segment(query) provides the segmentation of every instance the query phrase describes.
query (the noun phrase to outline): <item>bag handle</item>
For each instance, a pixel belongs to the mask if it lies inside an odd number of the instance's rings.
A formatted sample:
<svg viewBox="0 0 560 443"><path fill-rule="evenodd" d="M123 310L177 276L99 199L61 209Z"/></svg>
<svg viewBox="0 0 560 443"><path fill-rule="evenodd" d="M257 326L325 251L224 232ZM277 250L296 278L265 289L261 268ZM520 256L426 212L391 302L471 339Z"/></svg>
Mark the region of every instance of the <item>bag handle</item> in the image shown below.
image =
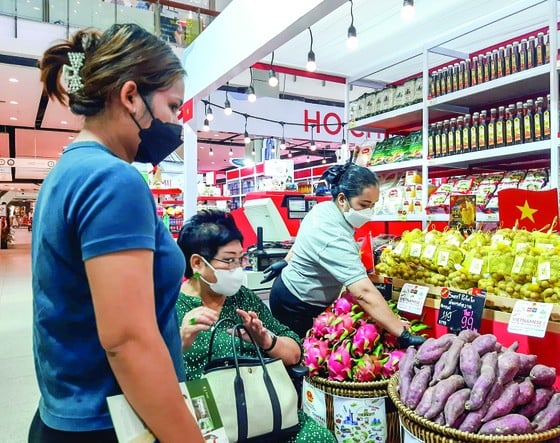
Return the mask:
<svg viewBox="0 0 560 443"><path fill-rule="evenodd" d="M234 326L238 324L237 323L236 321L230 318L225 318L221 319L213 325L209 344L208 361L212 361L212 357L213 345L216 333L218 328L226 323L231 324Z"/></svg>

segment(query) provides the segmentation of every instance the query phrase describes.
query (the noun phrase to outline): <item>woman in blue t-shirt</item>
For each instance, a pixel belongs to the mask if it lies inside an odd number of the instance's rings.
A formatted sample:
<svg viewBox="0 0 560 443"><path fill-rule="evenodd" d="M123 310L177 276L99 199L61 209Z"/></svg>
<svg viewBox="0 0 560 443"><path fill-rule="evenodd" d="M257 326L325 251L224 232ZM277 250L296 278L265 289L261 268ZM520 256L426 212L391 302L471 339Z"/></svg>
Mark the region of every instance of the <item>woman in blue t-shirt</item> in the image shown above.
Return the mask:
<svg viewBox="0 0 560 443"><path fill-rule="evenodd" d="M29 435L29 442L117 442L106 400L108 396L124 394L135 411L160 441L171 442L202 441L202 437L180 391L179 383L184 377L175 305L185 265L181 252L157 215L153 196L141 174L131 163L135 161L157 164L182 144L177 112L183 100L185 73L179 60L166 43L134 24L112 25L102 34L93 30L78 31L71 39L47 49L40 63L41 79L48 96L69 105L72 112L83 117L83 126L73 143L68 146L42 185L34 212L32 244L33 320L33 346L36 372L41 395L38 410L32 422Z"/></svg>

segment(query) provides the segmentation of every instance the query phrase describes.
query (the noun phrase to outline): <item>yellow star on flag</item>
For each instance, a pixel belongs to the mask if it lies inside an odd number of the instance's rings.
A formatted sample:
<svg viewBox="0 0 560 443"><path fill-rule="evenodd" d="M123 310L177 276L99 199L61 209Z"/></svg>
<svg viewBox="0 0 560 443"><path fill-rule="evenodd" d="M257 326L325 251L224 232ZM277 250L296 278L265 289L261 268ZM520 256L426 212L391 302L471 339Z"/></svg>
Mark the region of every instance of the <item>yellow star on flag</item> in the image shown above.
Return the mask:
<svg viewBox="0 0 560 443"><path fill-rule="evenodd" d="M535 213L539 211L537 209L533 209L528 205L528 201L526 199L525 202L523 206L516 206L521 212L521 220L522 220L526 218L530 219L534 224L535 222L533 215Z"/></svg>

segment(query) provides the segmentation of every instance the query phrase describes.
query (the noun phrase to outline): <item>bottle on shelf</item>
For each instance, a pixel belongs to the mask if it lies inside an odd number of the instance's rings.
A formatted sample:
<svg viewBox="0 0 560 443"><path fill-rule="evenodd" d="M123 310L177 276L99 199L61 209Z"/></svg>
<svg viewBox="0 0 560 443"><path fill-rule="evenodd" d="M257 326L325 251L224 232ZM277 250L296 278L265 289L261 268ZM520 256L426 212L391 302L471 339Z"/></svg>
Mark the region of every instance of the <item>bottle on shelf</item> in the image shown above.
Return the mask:
<svg viewBox="0 0 560 443"><path fill-rule="evenodd" d="M450 93L453 92L453 67L454 66L450 65L446 68L447 73L446 84L446 93Z"/></svg>
<svg viewBox="0 0 560 443"><path fill-rule="evenodd" d="M477 85L479 83L478 80L478 57L474 56L471 61L470 66L471 64L470 75L470 85L473 86Z"/></svg>
<svg viewBox="0 0 560 443"><path fill-rule="evenodd" d="M445 119L443 123L442 131L441 136L441 156L445 156L448 155L448 140L449 124L449 120Z"/></svg>
<svg viewBox="0 0 560 443"><path fill-rule="evenodd" d="M437 122L434 142L435 148L435 157L440 157L441 155L441 141L442 129L443 125L442 122Z"/></svg>
<svg viewBox="0 0 560 443"><path fill-rule="evenodd" d="M493 79L492 74L492 53L489 51L485 53L484 61L483 78L484 82L487 82Z"/></svg>
<svg viewBox="0 0 560 443"><path fill-rule="evenodd" d="M516 102L514 113L515 113L513 120L514 144L519 144L523 143L523 136L524 132L523 125L523 102Z"/></svg>
<svg viewBox="0 0 560 443"><path fill-rule="evenodd" d="M505 133L506 129L505 118L505 106L498 106L498 117L496 122L495 131L495 137L496 141L495 146L497 147L501 147L505 146Z"/></svg>
<svg viewBox="0 0 560 443"><path fill-rule="evenodd" d="M549 63L550 61L550 34L548 31L545 36L545 63Z"/></svg>
<svg viewBox="0 0 560 443"><path fill-rule="evenodd" d="M463 61L465 65L463 75L464 73L463 84L464 88L470 87L472 85L471 80L471 63L470 59L467 59Z"/></svg>
<svg viewBox="0 0 560 443"><path fill-rule="evenodd" d="M537 141L543 140L543 101L542 97L538 97L536 101L536 109L533 115L534 138Z"/></svg>
<svg viewBox="0 0 560 443"><path fill-rule="evenodd" d="M484 80L485 69L484 62L484 57L483 53L478 55L477 66L477 84L481 84Z"/></svg>
<svg viewBox="0 0 560 443"><path fill-rule="evenodd" d="M528 58L528 46L527 39L522 39L519 46L519 69L520 71L524 70L528 68L527 64Z"/></svg>
<svg viewBox="0 0 560 443"><path fill-rule="evenodd" d="M442 73L441 69L439 69L436 71L435 80L435 92L436 96L440 96L442 92L441 91L441 79Z"/></svg>
<svg viewBox="0 0 560 443"><path fill-rule="evenodd" d="M470 147L470 151L478 151L478 133L479 117L479 113L475 111L472 115L472 121L470 129L470 141L471 145Z"/></svg>
<svg viewBox="0 0 560 443"><path fill-rule="evenodd" d="M484 150L488 148L487 137L488 139L487 128L487 123L486 121L487 117L487 113L484 109L480 113L478 128L478 150Z"/></svg>
<svg viewBox="0 0 560 443"><path fill-rule="evenodd" d="M527 69L530 69L536 66L536 62L535 57L536 57L535 48L536 39L535 36L529 36L527 42Z"/></svg>
<svg viewBox="0 0 560 443"><path fill-rule="evenodd" d="M519 43L518 41L514 41L512 45L511 60L511 72L512 74L520 71L520 58L519 47Z"/></svg>
<svg viewBox="0 0 560 443"><path fill-rule="evenodd" d="M437 75L437 71L432 71L430 77L430 98L436 97L437 96L436 91Z"/></svg>
<svg viewBox="0 0 560 443"><path fill-rule="evenodd" d="M535 46L535 62L537 66L541 65L545 63L544 61L546 57L545 51L546 51L545 45L544 34L543 32L539 32L536 39Z"/></svg>
<svg viewBox="0 0 560 443"><path fill-rule="evenodd" d="M452 76L452 90L455 91L459 90L459 63L454 63L452 70L453 75Z"/></svg>
<svg viewBox="0 0 560 443"><path fill-rule="evenodd" d="M499 53L498 49L494 49L491 53L491 64L490 75L492 79L495 79L499 77L498 74L498 67Z"/></svg>
<svg viewBox="0 0 560 443"><path fill-rule="evenodd" d="M534 125L533 110L533 100L529 99L523 106L523 114L524 112L523 121L524 136L523 139L524 143L527 143L535 141Z"/></svg>
<svg viewBox="0 0 560 443"><path fill-rule="evenodd" d="M505 47L502 46L498 48L497 65L496 70L498 78L504 77L505 73Z"/></svg>
<svg viewBox="0 0 560 443"><path fill-rule="evenodd" d="M507 116L505 124L506 128L505 133L505 146L509 146L514 144L514 119L513 114L515 110L515 104L511 104L506 108Z"/></svg>
<svg viewBox="0 0 560 443"><path fill-rule="evenodd" d="M487 127L487 148L490 149L496 147L496 128L497 108L490 108L490 118Z"/></svg>
<svg viewBox="0 0 560 443"><path fill-rule="evenodd" d="M448 140L447 143L447 155L454 155L456 152L455 140L456 122L456 118L451 118L449 122Z"/></svg>
<svg viewBox="0 0 560 443"><path fill-rule="evenodd" d="M551 135L551 122L550 117L551 119L550 108L550 94L547 94L547 98L546 107L543 112L543 139L550 139Z"/></svg>
<svg viewBox="0 0 560 443"><path fill-rule="evenodd" d="M459 64L458 70L458 74L457 85L459 90L461 90L465 88L465 73L466 63L463 59Z"/></svg>
<svg viewBox="0 0 560 443"><path fill-rule="evenodd" d="M458 154L462 152L463 152L463 130L464 118L461 116L457 118L457 122L455 132L455 153Z"/></svg>
<svg viewBox="0 0 560 443"><path fill-rule="evenodd" d="M435 157L435 153L434 136L435 136L434 132L435 128L435 124L433 123L429 125L428 132L428 158L432 158Z"/></svg>
<svg viewBox="0 0 560 443"><path fill-rule="evenodd" d="M462 134L462 148L463 148L462 152L470 152L471 148L470 139L470 135L471 115L469 114L465 114L464 118L464 122Z"/></svg>
<svg viewBox="0 0 560 443"><path fill-rule="evenodd" d="M505 48L504 65L504 75L510 75L512 72L512 63L513 45L511 44L507 44Z"/></svg>

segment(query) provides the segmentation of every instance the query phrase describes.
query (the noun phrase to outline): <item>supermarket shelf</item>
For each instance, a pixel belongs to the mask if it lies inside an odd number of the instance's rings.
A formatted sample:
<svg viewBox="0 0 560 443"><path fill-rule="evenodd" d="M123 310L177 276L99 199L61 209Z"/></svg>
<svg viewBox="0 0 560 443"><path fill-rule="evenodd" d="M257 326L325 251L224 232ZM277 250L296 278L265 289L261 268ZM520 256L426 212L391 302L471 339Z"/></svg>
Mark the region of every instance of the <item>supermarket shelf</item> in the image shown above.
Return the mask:
<svg viewBox="0 0 560 443"><path fill-rule="evenodd" d="M184 203L184 201L182 200L165 200L159 203L162 205L183 205Z"/></svg>
<svg viewBox="0 0 560 443"><path fill-rule="evenodd" d="M152 188L150 189L153 195L175 195L182 194L182 190L178 188Z"/></svg>
<svg viewBox="0 0 560 443"><path fill-rule="evenodd" d="M230 201L235 196L200 196L200 194L197 198L197 201Z"/></svg>
<svg viewBox="0 0 560 443"><path fill-rule="evenodd" d="M429 222L448 222L449 220L449 214L427 214L426 216L426 220Z"/></svg>
<svg viewBox="0 0 560 443"><path fill-rule="evenodd" d="M428 167L441 166L466 167L497 160L511 159L527 155L550 153L550 140L542 141L498 148L482 151L473 152L443 157L428 159Z"/></svg>
<svg viewBox="0 0 560 443"><path fill-rule="evenodd" d="M422 116L422 110L423 104L421 102L393 110L388 112L364 119L358 120L352 125L350 125L350 129L359 130L388 130L400 128L417 124L417 125L421 124Z"/></svg>
<svg viewBox="0 0 560 443"><path fill-rule="evenodd" d="M459 105L469 107L473 111L478 111L480 107L488 107L488 103L496 103L504 101L517 99L520 95L520 91L527 96L542 92L548 89L548 82L550 71L550 64L546 64L540 66L496 79L454 92L430 99L427 102L429 108L437 109L438 105Z"/></svg>
<svg viewBox="0 0 560 443"><path fill-rule="evenodd" d="M409 214L405 215L391 214L381 214L379 215L374 215L371 221L378 222L419 222L423 221L423 214Z"/></svg>
<svg viewBox="0 0 560 443"><path fill-rule="evenodd" d="M423 163L423 159L414 159L405 161L386 164L371 166L369 166L369 169L374 172L396 171L401 170L416 168L421 168Z"/></svg>

